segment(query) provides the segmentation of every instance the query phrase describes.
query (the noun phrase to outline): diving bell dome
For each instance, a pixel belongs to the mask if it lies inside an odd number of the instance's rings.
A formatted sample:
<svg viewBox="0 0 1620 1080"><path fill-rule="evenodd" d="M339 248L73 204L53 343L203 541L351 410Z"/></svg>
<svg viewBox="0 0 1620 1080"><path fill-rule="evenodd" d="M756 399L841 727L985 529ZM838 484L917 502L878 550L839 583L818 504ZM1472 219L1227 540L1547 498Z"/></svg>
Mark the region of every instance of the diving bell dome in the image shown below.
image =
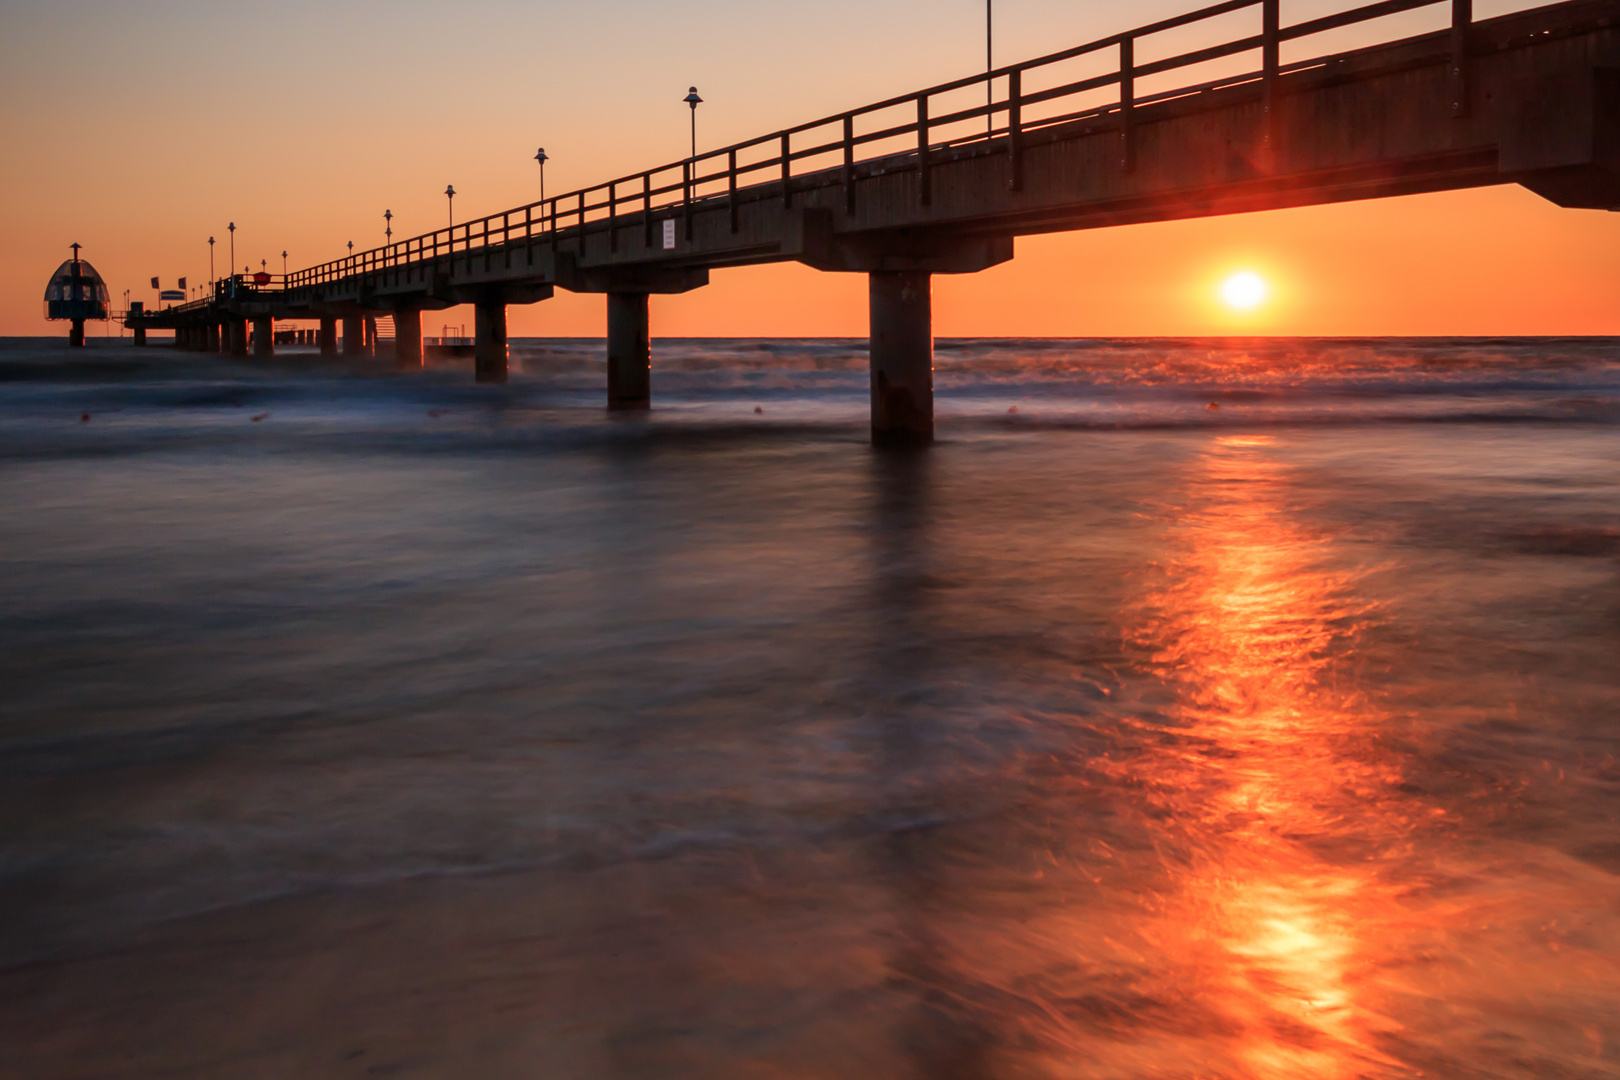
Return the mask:
<svg viewBox="0 0 1620 1080"><path fill-rule="evenodd" d="M75 258L64 262L52 276L45 292L46 318L50 320L105 320L109 318L110 294L101 276L87 261Z"/></svg>

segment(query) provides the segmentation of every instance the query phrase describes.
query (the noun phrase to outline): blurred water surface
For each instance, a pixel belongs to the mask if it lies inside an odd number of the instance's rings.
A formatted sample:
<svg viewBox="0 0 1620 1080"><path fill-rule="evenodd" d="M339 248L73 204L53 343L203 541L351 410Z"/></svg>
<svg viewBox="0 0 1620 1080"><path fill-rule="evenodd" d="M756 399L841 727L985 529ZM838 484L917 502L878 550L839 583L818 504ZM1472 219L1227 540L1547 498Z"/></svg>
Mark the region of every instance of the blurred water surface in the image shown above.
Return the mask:
<svg viewBox="0 0 1620 1080"><path fill-rule="evenodd" d="M1620 1077L1620 341L941 341L938 445L922 455L867 449L861 342L656 342L653 414L605 416L599 342L516 342L511 384L479 388L459 369L392 377L297 356L237 365L165 351L0 342L0 1076L1387 1078Z"/></svg>

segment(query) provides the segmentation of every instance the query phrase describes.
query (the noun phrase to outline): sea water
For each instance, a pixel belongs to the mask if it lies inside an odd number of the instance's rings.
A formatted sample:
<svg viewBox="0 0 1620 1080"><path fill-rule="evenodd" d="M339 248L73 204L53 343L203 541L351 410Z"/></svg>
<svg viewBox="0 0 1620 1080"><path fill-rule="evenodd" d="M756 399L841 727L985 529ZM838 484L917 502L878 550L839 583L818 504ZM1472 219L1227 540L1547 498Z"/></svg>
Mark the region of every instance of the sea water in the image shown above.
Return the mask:
<svg viewBox="0 0 1620 1080"><path fill-rule="evenodd" d="M656 341L651 414L607 415L600 341L515 341L509 385L474 386L470 370L337 366L305 352L251 363L98 342L78 353L34 340L0 344L0 1076L1271 1078L1620 1077L1620 340L1202 340L940 341L937 445L922 453L870 449L864 342Z"/></svg>

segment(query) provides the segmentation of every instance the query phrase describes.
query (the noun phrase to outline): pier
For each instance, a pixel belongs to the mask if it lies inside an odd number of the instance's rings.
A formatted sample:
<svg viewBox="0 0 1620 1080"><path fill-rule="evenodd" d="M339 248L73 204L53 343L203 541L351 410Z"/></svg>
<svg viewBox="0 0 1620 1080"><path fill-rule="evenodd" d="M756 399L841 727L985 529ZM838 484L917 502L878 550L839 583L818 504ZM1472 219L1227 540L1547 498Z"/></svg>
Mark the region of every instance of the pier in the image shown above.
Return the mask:
<svg viewBox="0 0 1620 1080"><path fill-rule="evenodd" d="M127 315L132 329L174 329L178 348L271 356L276 321L318 320L321 351L352 355L366 348L366 319L392 317L397 363L410 368L423 363L422 313L464 304L475 306L474 368L480 383L507 377L507 307L546 301L557 289L607 295L607 407L633 411L651 406L649 294L680 294L704 286L714 269L784 261L870 277L872 436L877 444L925 444L934 438L931 276L978 272L1013 258L1016 236L1518 183L1565 208L1620 210L1620 0L1571 0L1489 20L1474 20L1471 0L1390 0L1283 26L1279 0L1232 0L1024 62L771 133L607 182L283 275L236 276L216 283L208 298L162 311ZM1337 53L1311 54L1335 32L1410 10L1444 10L1450 25L1441 31ZM1226 16L1253 21L1239 37L1167 57L1156 55L1161 36ZM1207 77L1214 64L1237 72Z"/></svg>

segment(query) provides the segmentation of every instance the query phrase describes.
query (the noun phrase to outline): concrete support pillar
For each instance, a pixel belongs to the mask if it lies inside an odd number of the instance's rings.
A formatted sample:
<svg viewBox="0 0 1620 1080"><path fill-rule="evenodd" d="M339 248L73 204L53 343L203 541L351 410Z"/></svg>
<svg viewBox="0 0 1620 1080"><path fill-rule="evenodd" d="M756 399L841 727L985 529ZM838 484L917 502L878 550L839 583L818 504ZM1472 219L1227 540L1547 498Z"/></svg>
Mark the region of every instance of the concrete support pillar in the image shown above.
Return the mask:
<svg viewBox="0 0 1620 1080"><path fill-rule="evenodd" d="M608 326L608 409L613 410L644 410L650 408L650 344L649 297L647 293L607 293Z"/></svg>
<svg viewBox="0 0 1620 1080"><path fill-rule="evenodd" d="M479 383L505 383L508 378L507 312L504 297L477 301L475 308L475 381Z"/></svg>
<svg viewBox="0 0 1620 1080"><path fill-rule="evenodd" d="M933 341L931 321L931 274L915 272L875 272L870 275L870 348L872 441L876 445L926 445L934 441L933 392Z"/></svg>
<svg viewBox="0 0 1620 1080"><path fill-rule="evenodd" d="M376 317L367 315L364 319L365 345L365 356L377 356L377 340L378 334Z"/></svg>
<svg viewBox="0 0 1620 1080"><path fill-rule="evenodd" d="M246 356L248 348L247 343L247 324L245 319L233 316L227 320L227 326L229 337L229 355L236 357Z"/></svg>
<svg viewBox="0 0 1620 1080"><path fill-rule="evenodd" d="M69 341L70 347L83 347L85 343L84 324L84 320L80 319L75 319L71 321L70 328Z"/></svg>
<svg viewBox="0 0 1620 1080"><path fill-rule="evenodd" d="M211 323L207 328L207 351L216 354L220 353L222 349L222 337L220 323Z"/></svg>
<svg viewBox="0 0 1620 1080"><path fill-rule="evenodd" d="M420 369L423 365L421 322L421 311L413 309L401 309L394 312L395 334L395 356L397 366L403 368Z"/></svg>
<svg viewBox="0 0 1620 1080"><path fill-rule="evenodd" d="M346 357L356 357L363 354L364 346L364 323L362 317L356 316L344 316L342 320L342 354Z"/></svg>
<svg viewBox="0 0 1620 1080"><path fill-rule="evenodd" d="M322 317L320 321L319 338L319 349L322 356L337 356L337 320L333 317Z"/></svg>
<svg viewBox="0 0 1620 1080"><path fill-rule="evenodd" d="M147 344L147 336L145 326L137 326L132 329L134 345L138 347L145 347Z"/></svg>
<svg viewBox="0 0 1620 1080"><path fill-rule="evenodd" d="M254 342L253 355L260 357L270 357L274 355L274 340L273 319L268 316L258 316L253 319L253 336Z"/></svg>

